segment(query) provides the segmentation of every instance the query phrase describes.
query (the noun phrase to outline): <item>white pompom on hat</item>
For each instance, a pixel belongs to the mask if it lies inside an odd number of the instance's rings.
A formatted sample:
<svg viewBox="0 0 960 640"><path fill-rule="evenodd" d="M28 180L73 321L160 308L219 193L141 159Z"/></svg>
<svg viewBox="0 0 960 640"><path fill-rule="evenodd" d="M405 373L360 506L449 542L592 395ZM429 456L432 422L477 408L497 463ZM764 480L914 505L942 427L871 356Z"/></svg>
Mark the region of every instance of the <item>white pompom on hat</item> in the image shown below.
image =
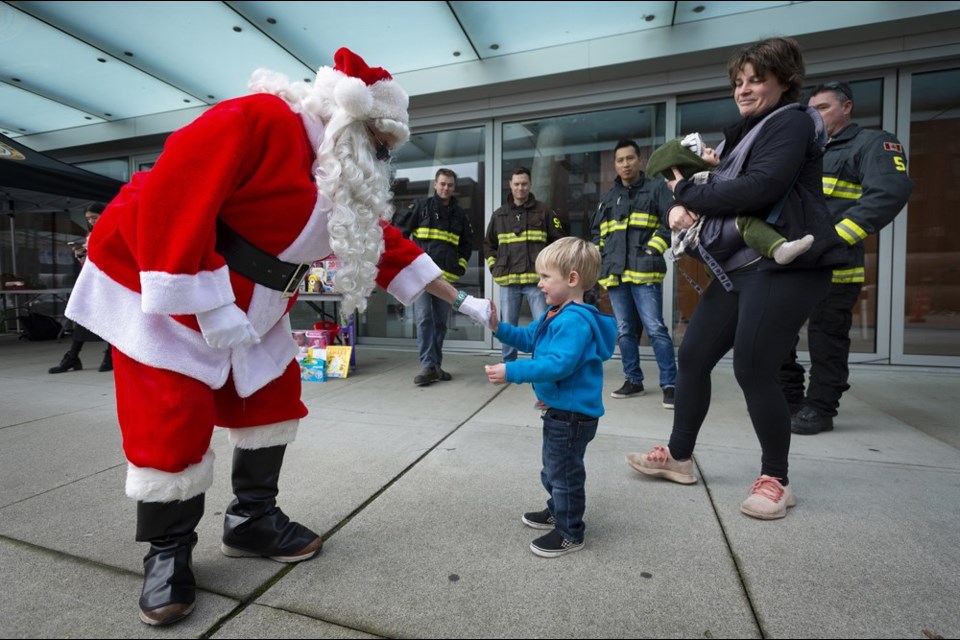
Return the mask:
<svg viewBox="0 0 960 640"><path fill-rule="evenodd" d="M376 128L394 135L398 140L398 144L403 144L409 137L408 95L384 68L378 67L370 68L361 57L346 48L340 48L334 55L334 68L323 67L318 70L315 87L328 90L322 93L332 95L336 108L342 110L357 120L373 122Z"/></svg>

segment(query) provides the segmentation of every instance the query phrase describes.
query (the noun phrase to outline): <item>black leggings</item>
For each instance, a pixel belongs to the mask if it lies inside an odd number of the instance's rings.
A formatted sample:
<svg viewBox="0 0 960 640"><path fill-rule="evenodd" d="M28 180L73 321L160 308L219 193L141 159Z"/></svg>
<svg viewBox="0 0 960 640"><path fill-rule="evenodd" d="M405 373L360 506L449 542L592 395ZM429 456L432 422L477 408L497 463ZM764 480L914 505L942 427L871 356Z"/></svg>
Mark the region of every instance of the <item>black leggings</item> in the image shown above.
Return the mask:
<svg viewBox="0 0 960 640"><path fill-rule="evenodd" d="M734 372L745 397L749 414L762 449L761 474L779 478L788 485L788 460L791 434L789 410L778 381L778 370L791 349L795 337L814 306L827 292L831 279L831 269L753 270L729 274L735 290L728 294L716 280L710 284L694 312L679 349L674 422L669 447L674 459L686 459L692 455L698 434L709 409L711 394L711 372L716 364L732 347L734 351Z"/></svg>

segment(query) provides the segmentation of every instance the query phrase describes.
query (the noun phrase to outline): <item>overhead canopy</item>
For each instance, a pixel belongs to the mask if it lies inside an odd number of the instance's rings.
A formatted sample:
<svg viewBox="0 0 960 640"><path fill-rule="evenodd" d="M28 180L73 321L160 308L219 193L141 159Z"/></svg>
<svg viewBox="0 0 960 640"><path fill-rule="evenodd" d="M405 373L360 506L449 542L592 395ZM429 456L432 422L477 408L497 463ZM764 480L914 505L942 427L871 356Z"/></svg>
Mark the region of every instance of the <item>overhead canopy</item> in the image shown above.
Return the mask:
<svg viewBox="0 0 960 640"><path fill-rule="evenodd" d="M109 202L124 184L120 181L78 168L35 151L0 134L0 186L18 190L30 191L85 200Z"/></svg>

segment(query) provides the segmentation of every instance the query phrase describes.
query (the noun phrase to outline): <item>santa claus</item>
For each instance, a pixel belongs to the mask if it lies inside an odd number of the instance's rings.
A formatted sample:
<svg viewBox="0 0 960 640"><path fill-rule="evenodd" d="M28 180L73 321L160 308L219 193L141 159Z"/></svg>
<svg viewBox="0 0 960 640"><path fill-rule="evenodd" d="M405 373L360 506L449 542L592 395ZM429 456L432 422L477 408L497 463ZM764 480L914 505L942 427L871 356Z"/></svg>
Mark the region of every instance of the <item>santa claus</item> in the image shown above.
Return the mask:
<svg viewBox="0 0 960 640"><path fill-rule="evenodd" d="M383 68L369 68L358 55L340 48L333 66L319 69L315 83L290 82L281 74L260 70L251 79L252 95L223 101L171 136L152 171L136 174L109 205L91 235L86 260L65 314L114 344L117 408L128 466L126 492L137 501L137 540L151 543L145 559L139 619L150 625L168 625L192 613L196 596L190 556L213 472L212 432L215 425L227 428L234 447L232 481L235 498L226 509L222 550L229 557L268 557L280 562L298 562L317 555L323 541L312 530L292 521L276 506L277 484L285 450L307 411L300 399L300 375L288 314L309 264L334 252L343 265L335 277L346 314L361 310L376 283L407 305L425 290L447 300L478 323L487 323L491 306L446 284L434 262L387 223L392 216L388 153L408 139L408 96Z"/></svg>

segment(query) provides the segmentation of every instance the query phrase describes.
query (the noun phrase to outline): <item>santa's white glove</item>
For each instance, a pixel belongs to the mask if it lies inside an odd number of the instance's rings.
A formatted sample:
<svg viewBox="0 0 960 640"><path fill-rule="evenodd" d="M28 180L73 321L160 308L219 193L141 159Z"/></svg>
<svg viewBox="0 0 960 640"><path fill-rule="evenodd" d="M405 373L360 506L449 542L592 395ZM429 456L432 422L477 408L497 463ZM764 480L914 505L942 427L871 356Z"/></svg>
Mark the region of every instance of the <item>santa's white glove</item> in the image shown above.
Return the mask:
<svg viewBox="0 0 960 640"><path fill-rule="evenodd" d="M700 134L695 132L688 135L681 140L681 146L689 149L698 156L702 156L703 150L705 146Z"/></svg>
<svg viewBox="0 0 960 640"><path fill-rule="evenodd" d="M240 309L236 304L232 303L209 311L197 313L196 316L203 336L208 345L214 348L230 348L259 343L260 339L256 331L249 321L245 312Z"/></svg>
<svg viewBox="0 0 960 640"><path fill-rule="evenodd" d="M467 295L460 305L457 310L466 315L475 322L483 326L487 326L490 322L491 308L489 300L482 299Z"/></svg>

